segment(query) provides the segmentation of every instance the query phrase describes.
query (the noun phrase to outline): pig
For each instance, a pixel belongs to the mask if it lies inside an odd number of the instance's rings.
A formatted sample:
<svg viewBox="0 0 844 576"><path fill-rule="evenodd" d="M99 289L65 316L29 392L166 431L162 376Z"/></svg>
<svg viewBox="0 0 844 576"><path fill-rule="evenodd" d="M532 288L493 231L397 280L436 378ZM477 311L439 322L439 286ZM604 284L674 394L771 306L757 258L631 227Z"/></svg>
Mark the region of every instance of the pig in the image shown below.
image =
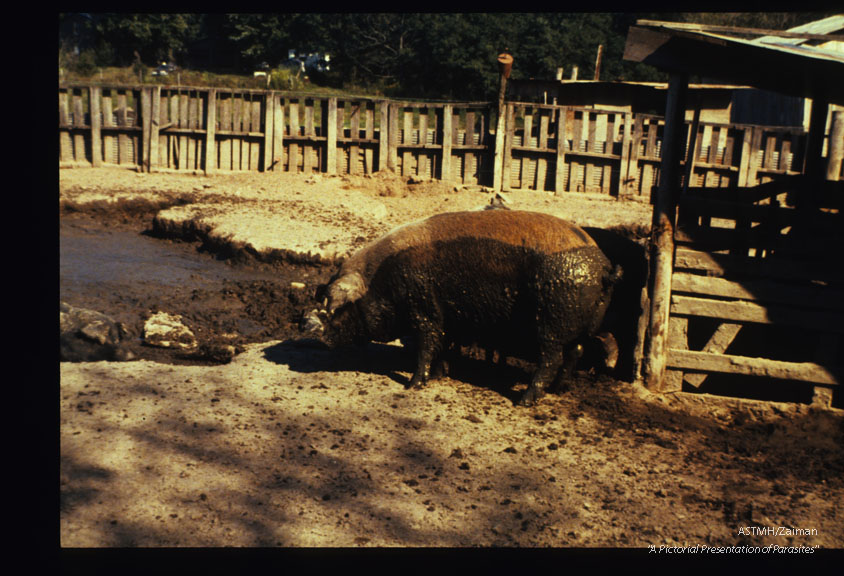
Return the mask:
<svg viewBox="0 0 844 576"><path fill-rule="evenodd" d="M534 405L547 389L557 389L569 373L583 349L581 345L599 329L621 270L613 266L588 234L576 225L544 213L516 210L486 210L444 213L397 228L346 259L325 289L324 311L313 311L303 319L302 329L331 347L352 343L389 342L403 337L416 346L416 367L408 387L421 387L430 379L432 367L449 345L473 342L508 355L534 358L537 366L530 383L518 403L523 406Z"/></svg>

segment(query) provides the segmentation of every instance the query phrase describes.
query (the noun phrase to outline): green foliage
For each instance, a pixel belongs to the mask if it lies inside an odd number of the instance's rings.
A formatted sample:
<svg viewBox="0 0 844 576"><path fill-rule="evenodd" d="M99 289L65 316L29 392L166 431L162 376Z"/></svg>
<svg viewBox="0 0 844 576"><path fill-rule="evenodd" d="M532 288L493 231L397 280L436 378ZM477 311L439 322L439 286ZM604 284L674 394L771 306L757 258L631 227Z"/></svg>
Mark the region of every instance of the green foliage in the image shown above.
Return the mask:
<svg viewBox="0 0 844 576"><path fill-rule="evenodd" d="M297 89L305 81L281 67L291 48L299 53L320 52L331 55L331 72L319 77L312 75L309 82L407 98L433 98L471 100L495 100L498 88L497 54L507 50L515 57L511 78L552 79L561 66L567 79L576 65L581 79L593 79L598 45L603 45L601 80L653 81L665 80L665 75L648 66L622 60L628 28L639 18L783 29L821 18L824 14L800 13L670 13L652 14L616 13L542 13L333 13L227 14L60 14L60 66L89 71L96 67L140 65L153 66L162 61L174 61L185 70L192 61L202 62L202 68L217 72L234 71L251 79L253 69L264 61L272 67L268 85L277 89ZM84 39L90 46L79 52Z"/></svg>

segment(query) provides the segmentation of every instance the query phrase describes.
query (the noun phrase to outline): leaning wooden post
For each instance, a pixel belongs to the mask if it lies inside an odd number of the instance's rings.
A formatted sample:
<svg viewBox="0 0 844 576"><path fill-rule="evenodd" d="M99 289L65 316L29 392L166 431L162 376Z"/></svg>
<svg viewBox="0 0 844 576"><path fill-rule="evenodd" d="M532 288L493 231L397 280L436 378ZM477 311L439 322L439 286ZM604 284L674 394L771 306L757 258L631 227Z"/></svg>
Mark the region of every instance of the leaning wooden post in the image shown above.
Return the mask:
<svg viewBox="0 0 844 576"><path fill-rule="evenodd" d="M685 104L688 85L688 75L675 73L670 78L667 97L660 176L653 216L651 256L652 266L652 291L649 324L649 349L645 369L648 389L659 390L663 379L667 360L669 319L674 247L674 228L676 220L677 195L679 187L680 163L683 147Z"/></svg>
<svg viewBox="0 0 844 576"><path fill-rule="evenodd" d="M503 53L498 56L498 62L500 81L498 104L498 111L493 169L493 189L497 191L502 191L503 156L504 152L505 128L506 124L505 120L506 114L505 104L506 82L509 77L513 62L513 57L509 54Z"/></svg>

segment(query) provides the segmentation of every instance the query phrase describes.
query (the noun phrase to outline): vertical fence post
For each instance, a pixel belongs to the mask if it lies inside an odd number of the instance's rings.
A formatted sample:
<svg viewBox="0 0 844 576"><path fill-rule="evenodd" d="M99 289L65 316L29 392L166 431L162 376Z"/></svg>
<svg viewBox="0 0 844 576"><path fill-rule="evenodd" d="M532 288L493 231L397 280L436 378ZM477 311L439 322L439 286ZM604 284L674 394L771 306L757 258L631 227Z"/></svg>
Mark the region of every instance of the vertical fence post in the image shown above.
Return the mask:
<svg viewBox="0 0 844 576"><path fill-rule="evenodd" d="M89 90L91 141L92 164L95 168L101 166L103 161L101 129L102 119L100 109L100 97L101 91L99 87L92 86Z"/></svg>
<svg viewBox="0 0 844 576"><path fill-rule="evenodd" d="M559 195L566 190L565 179L565 163L567 136L567 124L568 108L564 106L558 108L556 154L555 179L555 194Z"/></svg>
<svg viewBox="0 0 844 576"><path fill-rule="evenodd" d="M507 111L505 107L506 84L510 73L513 62L513 57L509 54L503 53L498 56L499 75L500 79L498 103L498 112L496 132L493 173L493 189L496 191L501 191L504 184L503 174L504 166L504 155Z"/></svg>
<svg viewBox="0 0 844 576"><path fill-rule="evenodd" d="M630 160L630 155L632 143L632 106L631 111L624 113L624 120L619 173L618 190L618 198L626 197L631 194L629 184L630 180L629 176Z"/></svg>
<svg viewBox="0 0 844 576"><path fill-rule="evenodd" d="M151 97L152 97L151 107L150 130L150 143L149 148L150 152L149 165L149 171L157 169L159 160L160 114L161 86L157 86L152 89Z"/></svg>
<svg viewBox="0 0 844 576"><path fill-rule="evenodd" d="M325 171L329 174L336 174L338 166L337 163L337 140L338 122L337 109L338 101L336 97L331 97L328 101L327 114L323 128L326 132L326 167Z"/></svg>
<svg viewBox="0 0 844 576"><path fill-rule="evenodd" d="M842 162L844 159L844 111L833 111L828 144L826 179L836 181L841 180Z"/></svg>
<svg viewBox="0 0 844 576"><path fill-rule="evenodd" d="M279 94L273 93L273 149L272 164L277 172L284 172L283 162L284 130L284 112L283 101Z"/></svg>
<svg viewBox="0 0 844 576"><path fill-rule="evenodd" d="M388 156L388 168L393 171L396 171L398 162L398 141L399 137L398 114L399 104L390 102L389 107L388 131L389 135Z"/></svg>
<svg viewBox="0 0 844 576"><path fill-rule="evenodd" d="M262 171L266 172L272 169L273 165L273 146L274 136L273 123L275 118L273 108L274 96L274 92L270 91L264 91L264 144L263 142L264 151L262 165Z"/></svg>
<svg viewBox="0 0 844 576"><path fill-rule="evenodd" d="M139 162L141 171L150 172L150 153L151 131L151 88L143 88L141 91L141 109L142 131L142 140L139 157Z"/></svg>
<svg viewBox="0 0 844 576"><path fill-rule="evenodd" d="M665 124L666 128L663 136L662 157L659 182L655 204L652 229L653 261L653 281L650 320L650 345L646 368L648 389L659 390L665 373L668 347L668 328L674 245L674 233L680 161L683 143L686 93L688 89L688 76L675 73L670 78L666 104Z"/></svg>
<svg viewBox="0 0 844 576"><path fill-rule="evenodd" d="M214 173L217 167L216 156L216 113L217 109L216 102L216 89L211 88L208 93L208 98L206 116L205 164L205 173L210 174Z"/></svg>
<svg viewBox="0 0 844 576"><path fill-rule="evenodd" d="M441 173L440 177L443 182L448 183L452 182L452 145L453 147L452 137L453 106L450 104L445 104L441 110L442 119L439 125L441 132L442 155L441 164Z"/></svg>

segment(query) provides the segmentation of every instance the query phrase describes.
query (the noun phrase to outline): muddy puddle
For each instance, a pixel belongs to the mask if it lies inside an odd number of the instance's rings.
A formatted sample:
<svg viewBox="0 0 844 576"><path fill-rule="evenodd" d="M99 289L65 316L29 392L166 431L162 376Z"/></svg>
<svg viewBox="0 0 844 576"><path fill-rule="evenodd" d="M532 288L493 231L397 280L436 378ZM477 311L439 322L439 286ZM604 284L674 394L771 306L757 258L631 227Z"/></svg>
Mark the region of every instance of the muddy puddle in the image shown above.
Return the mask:
<svg viewBox="0 0 844 576"><path fill-rule="evenodd" d="M325 267L233 261L210 252L199 243L156 237L151 231L152 216L127 223L80 214L62 214L59 243L60 299L74 307L87 308L101 312L126 325L130 333L129 348L136 357L178 363L214 363L221 360L212 352L221 345L238 347L248 343L290 338L295 335L301 311L311 299L317 285L327 279L333 271ZM191 353L152 347L145 344L142 337L144 323L151 314L161 311L180 316L195 335L200 347Z"/></svg>

